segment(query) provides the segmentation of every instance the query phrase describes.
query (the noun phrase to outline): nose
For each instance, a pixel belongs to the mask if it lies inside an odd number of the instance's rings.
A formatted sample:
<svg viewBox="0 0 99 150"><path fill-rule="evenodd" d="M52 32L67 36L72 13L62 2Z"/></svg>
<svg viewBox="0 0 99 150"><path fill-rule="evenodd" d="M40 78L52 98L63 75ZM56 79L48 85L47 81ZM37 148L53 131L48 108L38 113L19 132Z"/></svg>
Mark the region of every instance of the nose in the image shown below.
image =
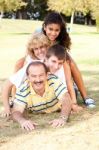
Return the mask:
<svg viewBox="0 0 99 150"><path fill-rule="evenodd" d="M40 47L38 50L38 54L39 54L43 51L42 50Z"/></svg>
<svg viewBox="0 0 99 150"><path fill-rule="evenodd" d="M54 31L53 30L52 35L56 35L56 32Z"/></svg>
<svg viewBox="0 0 99 150"><path fill-rule="evenodd" d="M40 77L36 77L35 81L36 79L36 82L40 82Z"/></svg>
<svg viewBox="0 0 99 150"><path fill-rule="evenodd" d="M55 69L58 70L59 69L59 65L57 64L55 64Z"/></svg>

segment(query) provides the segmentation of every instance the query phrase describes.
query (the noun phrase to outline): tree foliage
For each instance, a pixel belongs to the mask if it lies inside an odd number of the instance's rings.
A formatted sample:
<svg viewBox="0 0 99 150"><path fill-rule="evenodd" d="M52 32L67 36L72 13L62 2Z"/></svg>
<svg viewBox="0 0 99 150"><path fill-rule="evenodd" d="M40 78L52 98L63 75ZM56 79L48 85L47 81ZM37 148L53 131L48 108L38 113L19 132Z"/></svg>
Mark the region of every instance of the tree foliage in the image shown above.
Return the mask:
<svg viewBox="0 0 99 150"><path fill-rule="evenodd" d="M89 6L88 8L89 4L89 0L60 0L62 1L58 0L53 0L55 1L51 0L48 0L48 4L49 10L54 10L60 13L62 13L67 16L71 16L71 29L72 27L73 22L74 18L74 15L76 11L79 11L84 13L85 15L89 10L88 11Z"/></svg>
<svg viewBox="0 0 99 150"><path fill-rule="evenodd" d="M99 0L91 0L91 4L90 7L92 16L96 21L97 30L99 33Z"/></svg>
<svg viewBox="0 0 99 150"><path fill-rule="evenodd" d="M85 15L89 10L89 5L90 1L88 0L60 0L62 1L58 0L53 0L55 1L51 0L48 0L48 4L49 10L54 10L60 12L61 12L67 16L72 14L72 12L79 11L83 12Z"/></svg>
<svg viewBox="0 0 99 150"><path fill-rule="evenodd" d="M79 11L83 13L85 15L89 12L91 12L94 19L96 19L96 23L98 27L99 25L99 0L60 0L62 1L58 0L53 0L55 1L51 0L48 0L48 4L49 10L54 10L60 13L62 13L67 16L71 15L71 20L73 20L73 16L76 11L79 12Z"/></svg>
<svg viewBox="0 0 99 150"><path fill-rule="evenodd" d="M22 6L26 6L26 3L22 0L0 0L0 12L5 12L16 11L16 10L21 8Z"/></svg>

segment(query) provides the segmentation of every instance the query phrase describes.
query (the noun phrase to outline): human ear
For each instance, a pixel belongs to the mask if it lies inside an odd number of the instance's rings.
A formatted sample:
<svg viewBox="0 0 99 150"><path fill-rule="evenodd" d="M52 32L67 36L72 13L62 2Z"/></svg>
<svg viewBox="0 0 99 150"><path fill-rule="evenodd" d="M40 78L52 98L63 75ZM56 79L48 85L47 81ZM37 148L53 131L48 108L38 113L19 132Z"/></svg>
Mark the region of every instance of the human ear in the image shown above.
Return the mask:
<svg viewBox="0 0 99 150"><path fill-rule="evenodd" d="M44 23L43 28L45 32L46 28L45 24Z"/></svg>

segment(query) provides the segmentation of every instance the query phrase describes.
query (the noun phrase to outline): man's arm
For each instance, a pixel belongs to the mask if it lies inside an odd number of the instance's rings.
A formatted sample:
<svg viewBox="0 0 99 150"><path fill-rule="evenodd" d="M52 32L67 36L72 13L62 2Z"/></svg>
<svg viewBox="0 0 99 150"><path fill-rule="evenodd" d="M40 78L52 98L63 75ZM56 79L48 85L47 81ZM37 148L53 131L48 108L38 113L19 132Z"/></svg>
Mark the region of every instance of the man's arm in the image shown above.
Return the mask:
<svg viewBox="0 0 99 150"><path fill-rule="evenodd" d="M52 124L53 127L59 127L64 125L67 121L69 117L71 110L71 101L70 97L68 93L66 93L62 96L61 101L61 112L59 118L54 120L49 123Z"/></svg>
<svg viewBox="0 0 99 150"><path fill-rule="evenodd" d="M13 120L17 121L21 126L23 130L24 129L28 131L30 131L34 129L35 129L35 127L37 124L33 122L32 121L25 118L23 114L25 109L25 108L20 105L20 106L16 104L14 104L14 106L12 110L12 116Z"/></svg>

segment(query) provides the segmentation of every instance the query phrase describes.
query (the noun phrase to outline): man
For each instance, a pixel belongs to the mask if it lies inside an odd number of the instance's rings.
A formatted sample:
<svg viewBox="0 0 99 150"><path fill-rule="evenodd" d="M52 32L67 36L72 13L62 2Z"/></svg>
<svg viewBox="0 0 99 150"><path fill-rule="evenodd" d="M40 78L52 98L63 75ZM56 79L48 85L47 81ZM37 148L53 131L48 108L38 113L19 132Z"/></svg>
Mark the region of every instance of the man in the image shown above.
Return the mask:
<svg viewBox="0 0 99 150"><path fill-rule="evenodd" d="M35 129L36 123L26 119L23 115L25 108L31 109L33 111L39 113L50 113L56 111L60 109L61 110L60 115L58 119L53 120L50 122L53 127L56 127L63 126L68 119L71 109L71 102L70 97L67 90L65 85L54 75L49 75L48 77L48 71L46 66L42 62L36 61L31 63L30 63L27 68L26 72L28 80L25 81L20 87L17 91L16 94L12 111L12 118L20 124L22 128L23 128L29 131Z"/></svg>

